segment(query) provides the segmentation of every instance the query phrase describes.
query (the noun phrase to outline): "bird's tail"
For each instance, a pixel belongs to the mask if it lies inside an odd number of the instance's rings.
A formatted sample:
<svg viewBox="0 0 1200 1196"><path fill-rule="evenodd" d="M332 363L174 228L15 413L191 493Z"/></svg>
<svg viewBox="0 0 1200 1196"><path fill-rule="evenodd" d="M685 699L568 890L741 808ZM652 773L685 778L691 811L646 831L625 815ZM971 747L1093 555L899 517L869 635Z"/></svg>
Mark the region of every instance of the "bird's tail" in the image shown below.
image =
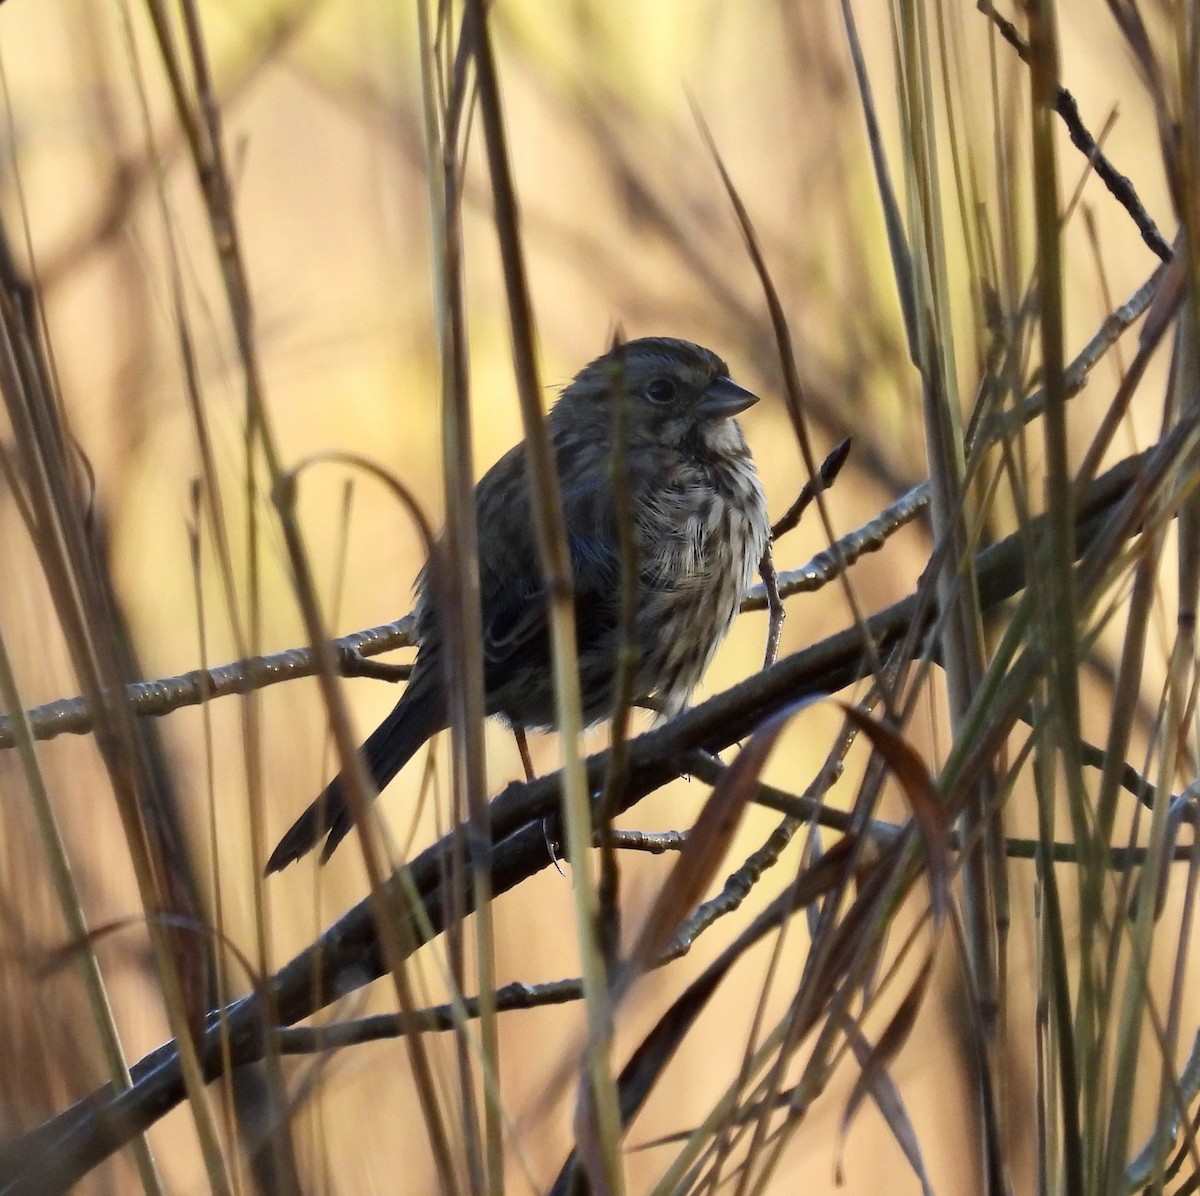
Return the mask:
<svg viewBox="0 0 1200 1196"><path fill-rule="evenodd" d="M446 725L444 707L435 670L427 669L411 679L405 693L390 713L359 749L376 790L382 790L400 771L426 740ZM320 862L324 864L337 846L353 827L353 817L343 789L343 776L339 773L286 833L268 859L265 870L268 875L278 871L307 854L324 839Z"/></svg>

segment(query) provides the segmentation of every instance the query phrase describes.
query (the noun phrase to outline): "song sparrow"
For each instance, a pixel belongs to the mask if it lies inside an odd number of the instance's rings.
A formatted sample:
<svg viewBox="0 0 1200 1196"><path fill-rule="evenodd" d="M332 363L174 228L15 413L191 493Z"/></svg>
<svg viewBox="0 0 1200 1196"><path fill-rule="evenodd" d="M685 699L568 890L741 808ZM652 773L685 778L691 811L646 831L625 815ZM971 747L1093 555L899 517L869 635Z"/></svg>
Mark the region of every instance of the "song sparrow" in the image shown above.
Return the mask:
<svg viewBox="0 0 1200 1196"><path fill-rule="evenodd" d="M579 674L585 719L591 724L611 714L620 628L620 540L613 500L614 396L627 398L626 457L638 572L635 644L640 656L634 695L653 700L664 716L683 708L733 621L767 544L769 526L763 493L735 415L757 402L756 397L730 380L725 362L705 348L677 339L649 338L630 341L587 365L564 390L547 418L555 453L574 579ZM489 470L476 487L486 706L519 730L554 727L556 711L544 590L534 534L523 444L518 444ZM442 636L435 594L426 569L417 580L416 628L419 650L404 695L361 749L374 784L382 789L427 739L447 725ZM281 840L267 863L267 873L282 869L324 840L322 863L353 826L340 778L335 778Z"/></svg>

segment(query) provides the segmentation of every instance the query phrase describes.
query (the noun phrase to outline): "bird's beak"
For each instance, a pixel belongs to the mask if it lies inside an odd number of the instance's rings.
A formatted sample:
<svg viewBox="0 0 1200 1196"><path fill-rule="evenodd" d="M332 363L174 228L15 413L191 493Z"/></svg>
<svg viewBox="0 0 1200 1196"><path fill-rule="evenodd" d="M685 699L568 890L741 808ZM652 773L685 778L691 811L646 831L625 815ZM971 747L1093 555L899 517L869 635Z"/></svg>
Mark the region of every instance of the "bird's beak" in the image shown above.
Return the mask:
<svg viewBox="0 0 1200 1196"><path fill-rule="evenodd" d="M745 410L760 400L757 396L733 382L730 378L722 375L715 379L700 399L696 407L697 412L704 418L715 419L731 417Z"/></svg>

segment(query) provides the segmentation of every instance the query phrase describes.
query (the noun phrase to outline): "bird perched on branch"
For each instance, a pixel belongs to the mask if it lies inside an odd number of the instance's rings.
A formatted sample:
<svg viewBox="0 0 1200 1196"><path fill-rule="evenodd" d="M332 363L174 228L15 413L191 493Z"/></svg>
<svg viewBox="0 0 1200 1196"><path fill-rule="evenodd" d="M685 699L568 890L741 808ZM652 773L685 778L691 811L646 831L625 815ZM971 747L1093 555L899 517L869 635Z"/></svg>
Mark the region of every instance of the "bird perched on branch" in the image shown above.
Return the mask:
<svg viewBox="0 0 1200 1196"><path fill-rule="evenodd" d="M633 645L639 654L632 694L670 716L685 706L739 609L766 547L770 527L763 493L736 417L758 399L730 379L726 364L708 349L678 339L646 338L623 343L583 368L562 393L547 418L556 461L572 569L580 683L585 722L598 722L612 713L622 632L620 508L631 512L637 576ZM490 468L476 488L486 707L518 730L553 728L557 719L545 588L534 531L524 445L519 443ZM419 649L405 693L360 750L376 787L382 789L426 741L448 723L442 629L428 567L417 581L416 630ZM267 873L280 870L324 841L322 863L352 828L352 816L338 776L285 834L267 862ZM613 492L614 432L622 412L628 493L619 507Z"/></svg>

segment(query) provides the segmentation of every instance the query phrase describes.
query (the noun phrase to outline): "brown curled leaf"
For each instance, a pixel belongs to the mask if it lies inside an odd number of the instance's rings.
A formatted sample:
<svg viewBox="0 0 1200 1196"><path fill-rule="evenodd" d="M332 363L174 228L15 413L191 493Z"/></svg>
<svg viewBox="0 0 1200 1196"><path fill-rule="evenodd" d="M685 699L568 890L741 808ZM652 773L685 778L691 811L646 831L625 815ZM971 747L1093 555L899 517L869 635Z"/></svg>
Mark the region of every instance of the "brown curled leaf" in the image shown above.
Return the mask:
<svg viewBox="0 0 1200 1196"><path fill-rule="evenodd" d="M714 787L645 920L629 960L616 986L623 993L640 974L653 966L686 917L690 915L716 876L745 808L755 792L759 777L782 730L798 712L817 699L812 698L787 708L764 723L753 735Z"/></svg>
<svg viewBox="0 0 1200 1196"><path fill-rule="evenodd" d="M907 740L894 729L847 703L841 703L848 717L867 735L894 775L907 801L924 845L931 904L931 911L935 932L941 930L949 902L949 888L952 859L950 824L943 801L929 772L919 755Z"/></svg>
<svg viewBox="0 0 1200 1196"><path fill-rule="evenodd" d="M848 1026L848 1041L861 1067L861 1073L849 1098L841 1121L835 1175L839 1185L843 1183L843 1152L850 1125L864 1097L870 1095L891 1130L922 1187L923 1196L932 1196L933 1190L925 1169L917 1137L899 1092L887 1069L911 1031L931 974L932 952L926 959L915 982L877 1045L873 1048L856 1023Z"/></svg>

